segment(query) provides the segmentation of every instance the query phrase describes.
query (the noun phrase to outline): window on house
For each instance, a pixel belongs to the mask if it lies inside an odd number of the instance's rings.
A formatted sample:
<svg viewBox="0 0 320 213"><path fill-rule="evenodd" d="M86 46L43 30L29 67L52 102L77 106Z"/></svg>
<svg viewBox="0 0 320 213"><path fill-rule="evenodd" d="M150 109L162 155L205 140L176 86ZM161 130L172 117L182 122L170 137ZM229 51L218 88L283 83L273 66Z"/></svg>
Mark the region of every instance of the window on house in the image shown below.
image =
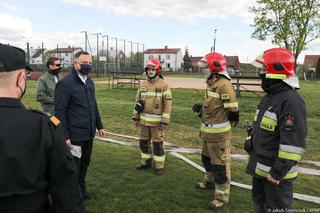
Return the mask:
<svg viewBox="0 0 320 213"><path fill-rule="evenodd" d="M170 59L170 55L166 55L166 59Z"/></svg>
<svg viewBox="0 0 320 213"><path fill-rule="evenodd" d="M158 60L161 61L161 55L158 55Z"/></svg>
<svg viewBox="0 0 320 213"><path fill-rule="evenodd" d="M149 55L149 59L153 58L153 55Z"/></svg>
<svg viewBox="0 0 320 213"><path fill-rule="evenodd" d="M65 56L68 56L68 53L65 53Z"/></svg>
<svg viewBox="0 0 320 213"><path fill-rule="evenodd" d="M166 68L170 68L170 63L166 63Z"/></svg>

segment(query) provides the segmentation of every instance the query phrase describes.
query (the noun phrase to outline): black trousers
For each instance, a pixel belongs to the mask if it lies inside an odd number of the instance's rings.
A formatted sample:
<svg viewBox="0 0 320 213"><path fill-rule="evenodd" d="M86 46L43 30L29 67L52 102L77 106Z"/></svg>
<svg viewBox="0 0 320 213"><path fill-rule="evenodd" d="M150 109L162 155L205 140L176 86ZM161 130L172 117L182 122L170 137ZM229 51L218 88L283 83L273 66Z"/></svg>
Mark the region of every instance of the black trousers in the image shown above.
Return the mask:
<svg viewBox="0 0 320 213"><path fill-rule="evenodd" d="M92 150L93 146L93 139L89 139L91 140L81 141L72 141L73 146L74 145L81 146L82 154L81 158L74 157L75 161L77 165L78 171L78 180L81 193L84 194L86 191L86 186L85 179L87 172L88 167L90 163Z"/></svg>
<svg viewBox="0 0 320 213"><path fill-rule="evenodd" d="M288 210L292 208L293 190L293 186L292 181L284 180L280 181L279 185L272 184L264 178L259 178L253 177L252 187L253 185L252 193L252 197L254 205L254 213L277 212L271 210Z"/></svg>

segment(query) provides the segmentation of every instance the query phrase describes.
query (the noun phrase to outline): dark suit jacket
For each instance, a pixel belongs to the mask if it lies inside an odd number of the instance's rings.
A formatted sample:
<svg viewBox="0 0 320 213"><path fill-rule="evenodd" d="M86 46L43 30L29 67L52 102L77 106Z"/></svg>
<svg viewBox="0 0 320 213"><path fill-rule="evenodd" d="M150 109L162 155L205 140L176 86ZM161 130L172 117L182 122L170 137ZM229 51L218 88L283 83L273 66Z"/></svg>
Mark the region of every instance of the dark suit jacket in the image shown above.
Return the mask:
<svg viewBox="0 0 320 213"><path fill-rule="evenodd" d="M88 77L85 85L82 81L78 75L76 70L73 68L70 73L57 83L55 91L55 115L59 118L63 125L64 132L67 139L71 139L71 141L78 141L89 140L93 138L97 129L103 129L103 127L98 109L96 100L95 95L95 90L93 81Z"/></svg>

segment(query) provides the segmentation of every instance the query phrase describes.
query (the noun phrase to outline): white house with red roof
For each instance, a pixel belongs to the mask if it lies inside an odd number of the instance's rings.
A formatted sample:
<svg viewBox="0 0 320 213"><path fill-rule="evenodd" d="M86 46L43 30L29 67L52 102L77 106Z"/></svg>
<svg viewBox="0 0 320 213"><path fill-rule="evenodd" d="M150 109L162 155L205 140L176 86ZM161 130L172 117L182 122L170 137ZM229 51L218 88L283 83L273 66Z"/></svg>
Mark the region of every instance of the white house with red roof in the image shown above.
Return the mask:
<svg viewBox="0 0 320 213"><path fill-rule="evenodd" d="M183 63L183 57L182 52L180 48L168 48L166 45L165 48L161 49L148 49L144 51L144 64L146 64L149 59L153 58L158 59L161 63L162 69L165 71L176 71L181 68L181 64Z"/></svg>

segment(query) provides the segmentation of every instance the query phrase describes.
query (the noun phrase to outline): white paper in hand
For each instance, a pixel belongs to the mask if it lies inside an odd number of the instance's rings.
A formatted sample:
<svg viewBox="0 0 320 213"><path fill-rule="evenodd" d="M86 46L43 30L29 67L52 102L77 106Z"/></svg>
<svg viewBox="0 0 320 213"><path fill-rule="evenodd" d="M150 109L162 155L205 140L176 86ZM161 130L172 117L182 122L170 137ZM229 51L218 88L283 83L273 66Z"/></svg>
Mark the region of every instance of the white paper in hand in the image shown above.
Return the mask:
<svg viewBox="0 0 320 213"><path fill-rule="evenodd" d="M72 149L70 151L72 155L76 157L81 158L82 153L81 148L81 146L73 145L72 144Z"/></svg>

